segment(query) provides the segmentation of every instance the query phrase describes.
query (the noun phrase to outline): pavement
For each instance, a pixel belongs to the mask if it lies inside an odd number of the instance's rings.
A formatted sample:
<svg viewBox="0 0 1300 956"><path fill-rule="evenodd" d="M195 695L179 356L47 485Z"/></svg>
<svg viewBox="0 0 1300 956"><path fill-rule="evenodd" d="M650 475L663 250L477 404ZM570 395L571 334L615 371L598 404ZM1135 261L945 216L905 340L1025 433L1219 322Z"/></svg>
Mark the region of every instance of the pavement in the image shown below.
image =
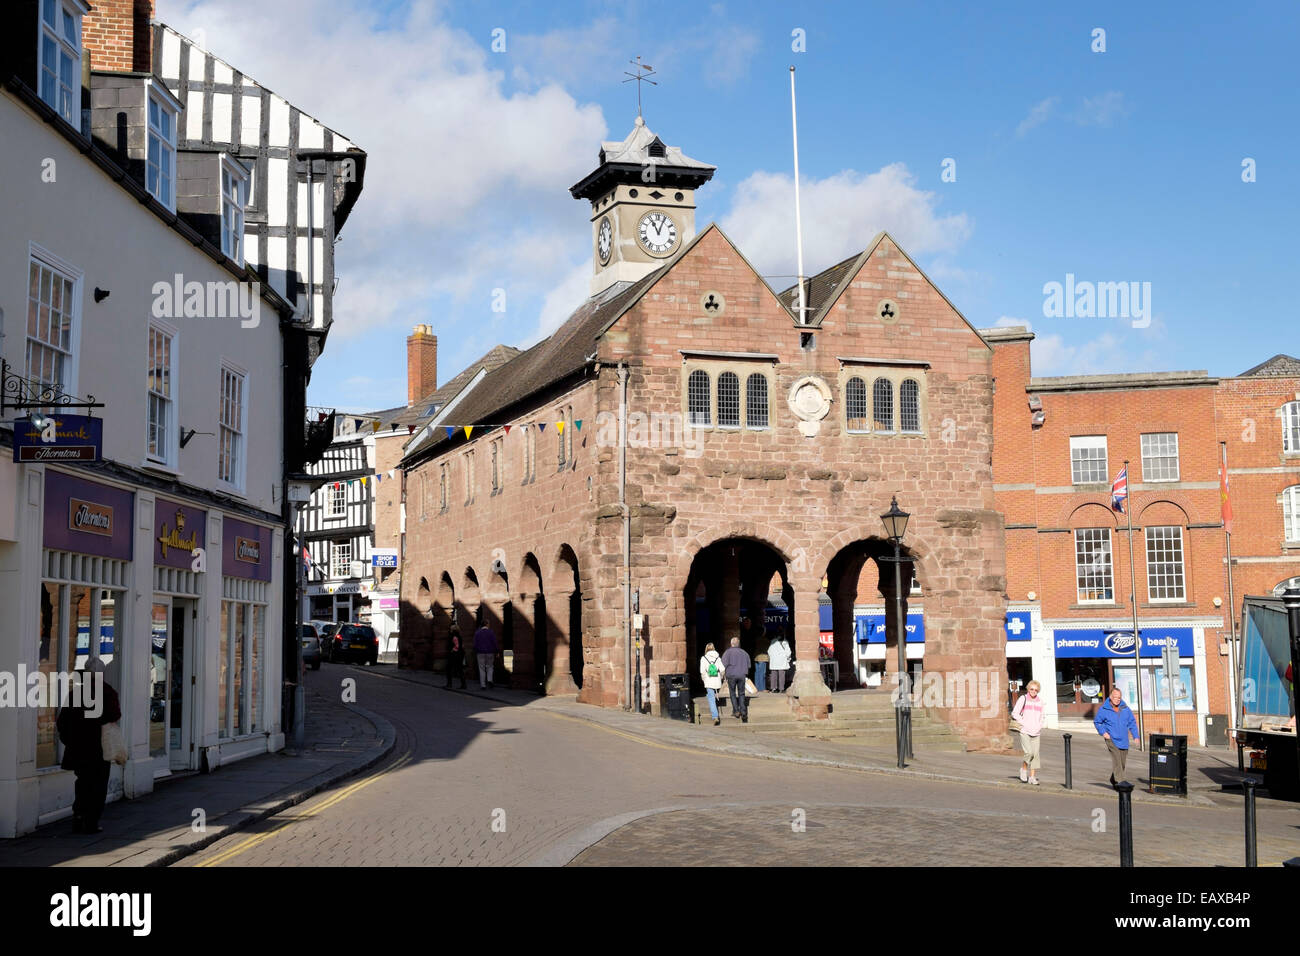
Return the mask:
<svg viewBox="0 0 1300 956"><path fill-rule="evenodd" d="M24 837L0 841L0 866L166 866L256 822L283 811L375 765L394 749L395 730L385 717L308 690L307 705L306 749L300 755L285 751L248 758L208 774L190 773L158 779L152 794L136 799L115 801L106 806L100 834L72 834L70 818L51 823ZM199 809L203 812L202 829L196 828Z"/></svg>
<svg viewBox="0 0 1300 956"><path fill-rule="evenodd" d="M17 840L0 841L0 866L154 866L239 858L238 865L346 863L529 863L546 865L648 862L646 846L689 846L705 862L728 862L725 828L715 827L717 805L741 811L771 844L771 861L781 860L793 805L808 814L806 847L827 843L816 859L871 862L870 846L882 844L882 861L896 862L887 845L904 822L937 862L953 862L948 850L961 833L980 832L1006 851L988 855L986 862L1014 862L1027 827L1038 832L1041 849L1063 859L1078 842L1082 810L1010 809L1035 796L1087 797L1104 806L1113 805L1108 754L1096 739L1074 737L1072 791L1064 788L1061 732L1045 731L1040 788L1019 782L1017 756L918 752L903 771L897 768L892 742L784 737L755 733L735 722L699 725L579 704L573 697L546 698L505 688L445 690L443 676L382 665L354 670L370 678L366 699L388 715L338 702L325 674L308 681L308 748L302 755L268 754L200 774L161 780L151 796L109 804L99 835L73 835L66 819ZM1241 808L1234 751L1191 748L1188 798L1146 794L1146 754L1133 750L1129 765L1135 804L1166 815L1160 832L1182 848L1167 861L1188 863L1193 846L1212 844L1185 815L1197 808ZM627 794L582 794L591 805L578 806L569 769L574 760L595 759L592 738L568 734L563 725L605 730L599 753L614 767L623 767L629 745L696 754L695 788L668 786L659 800L647 795L661 781L643 760L645 777L632 791L647 794L645 807L629 808ZM565 818L539 813L536 821L512 813L509 846L482 825L489 813L461 809L494 795L487 810L525 798L511 789L525 784L570 802ZM837 769L875 776L881 802L865 817L851 788L821 774ZM261 848L232 854L230 837L242 830L264 833L287 826L286 835ZM761 758L770 768L737 787L729 758ZM447 815L434 828L428 813L429 786L447 787ZM786 779L799 792L824 795L824 802L775 803ZM327 811L348 790L380 784L349 801L374 812ZM421 764L434 775L415 785L402 782ZM656 774L689 758L656 755ZM312 797L351 777L366 778L330 796ZM1141 855L1146 863L1164 862L1163 842ZM1216 851L1203 862L1231 865L1232 853ZM399 687L427 686L436 696L402 694ZM207 814L202 833L190 827L197 807ZM752 862L755 856L739 841L733 858ZM1294 805L1262 799L1261 810L1274 803L1288 818ZM450 760L461 770L453 776L442 771ZM675 793L683 789L717 790L713 793ZM606 815L620 802L626 812ZM405 816L396 807L414 801ZM933 839L951 829L952 840Z"/></svg>

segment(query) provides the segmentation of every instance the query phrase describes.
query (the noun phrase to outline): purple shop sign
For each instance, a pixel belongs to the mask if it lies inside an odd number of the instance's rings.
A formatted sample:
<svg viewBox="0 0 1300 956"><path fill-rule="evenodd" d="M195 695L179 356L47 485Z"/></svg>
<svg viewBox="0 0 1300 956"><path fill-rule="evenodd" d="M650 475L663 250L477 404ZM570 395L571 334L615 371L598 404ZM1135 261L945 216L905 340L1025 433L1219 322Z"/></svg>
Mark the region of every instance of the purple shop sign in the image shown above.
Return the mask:
<svg viewBox="0 0 1300 956"><path fill-rule="evenodd" d="M225 516L223 523L222 566L224 575L252 580L271 581L271 529Z"/></svg>
<svg viewBox="0 0 1300 956"><path fill-rule="evenodd" d="M132 560L134 496L132 492L86 480L50 470L46 471L43 522L43 544L44 548L125 560Z"/></svg>
<svg viewBox="0 0 1300 956"><path fill-rule="evenodd" d="M194 558L194 550L205 547L205 538L207 511L161 498L155 502L154 565L191 570Z"/></svg>

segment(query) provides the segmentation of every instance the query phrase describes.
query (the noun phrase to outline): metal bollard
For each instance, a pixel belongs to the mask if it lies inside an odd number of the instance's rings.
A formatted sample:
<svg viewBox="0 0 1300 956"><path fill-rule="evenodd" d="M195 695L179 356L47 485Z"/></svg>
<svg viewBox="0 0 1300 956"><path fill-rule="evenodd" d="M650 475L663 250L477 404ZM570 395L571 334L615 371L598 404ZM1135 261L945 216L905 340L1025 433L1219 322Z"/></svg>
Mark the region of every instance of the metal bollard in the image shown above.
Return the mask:
<svg viewBox="0 0 1300 956"><path fill-rule="evenodd" d="M1245 866L1252 868L1257 866L1256 788L1258 784L1254 778L1247 777L1243 782L1243 788L1245 799Z"/></svg>
<svg viewBox="0 0 1300 956"><path fill-rule="evenodd" d="M1120 834L1120 866L1130 868L1134 866L1133 857L1132 832L1131 798L1134 787L1132 783L1128 781L1122 781L1115 786L1119 794Z"/></svg>
<svg viewBox="0 0 1300 956"><path fill-rule="evenodd" d="M1071 746L1072 738L1072 734L1067 732L1063 734L1064 740L1064 745L1065 787L1072 790L1072 750Z"/></svg>
<svg viewBox="0 0 1300 956"><path fill-rule="evenodd" d="M1239 742L1237 745L1238 771L1242 773L1245 773L1244 756L1244 746Z"/></svg>

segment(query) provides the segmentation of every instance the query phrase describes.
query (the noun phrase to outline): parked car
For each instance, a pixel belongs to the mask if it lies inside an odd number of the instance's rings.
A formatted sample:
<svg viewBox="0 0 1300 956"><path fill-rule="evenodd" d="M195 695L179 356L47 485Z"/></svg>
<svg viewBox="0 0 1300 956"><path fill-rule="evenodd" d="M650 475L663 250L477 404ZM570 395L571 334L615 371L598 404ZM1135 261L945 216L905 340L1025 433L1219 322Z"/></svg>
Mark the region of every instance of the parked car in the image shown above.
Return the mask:
<svg viewBox="0 0 1300 956"><path fill-rule="evenodd" d="M323 660L334 662L333 652L333 639L338 629L342 626L340 622L325 622L323 626L319 631L319 641Z"/></svg>
<svg viewBox="0 0 1300 956"><path fill-rule="evenodd" d="M371 626L348 623L341 623L327 639L326 652L330 661L353 662L361 662L373 665L377 663L379 644L379 639Z"/></svg>
<svg viewBox="0 0 1300 956"><path fill-rule="evenodd" d="M302 626L302 653L304 665L309 665L314 670L319 670L321 666L321 648L317 628L312 624L305 622Z"/></svg>

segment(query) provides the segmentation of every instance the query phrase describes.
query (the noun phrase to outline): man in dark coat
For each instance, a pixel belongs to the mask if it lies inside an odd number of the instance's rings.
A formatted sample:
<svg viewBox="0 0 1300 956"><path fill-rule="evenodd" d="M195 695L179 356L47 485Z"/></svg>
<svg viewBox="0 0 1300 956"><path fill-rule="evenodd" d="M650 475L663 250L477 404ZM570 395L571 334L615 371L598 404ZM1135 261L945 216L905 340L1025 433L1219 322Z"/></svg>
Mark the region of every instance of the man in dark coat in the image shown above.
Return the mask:
<svg viewBox="0 0 1300 956"><path fill-rule="evenodd" d="M448 649L446 663L446 688L452 688L453 677L459 679L461 689L466 689L464 670L464 650L458 623L453 622L450 626L448 638Z"/></svg>
<svg viewBox="0 0 1300 956"><path fill-rule="evenodd" d="M102 744L102 726L121 719L120 703L117 693L102 677L106 666L97 658L74 676L79 686L58 714L56 725L64 750L61 768L74 771L76 776L73 809L73 833L95 833L103 831L99 821L105 806L111 763L104 759ZM98 683L99 687L92 690L92 683Z"/></svg>

